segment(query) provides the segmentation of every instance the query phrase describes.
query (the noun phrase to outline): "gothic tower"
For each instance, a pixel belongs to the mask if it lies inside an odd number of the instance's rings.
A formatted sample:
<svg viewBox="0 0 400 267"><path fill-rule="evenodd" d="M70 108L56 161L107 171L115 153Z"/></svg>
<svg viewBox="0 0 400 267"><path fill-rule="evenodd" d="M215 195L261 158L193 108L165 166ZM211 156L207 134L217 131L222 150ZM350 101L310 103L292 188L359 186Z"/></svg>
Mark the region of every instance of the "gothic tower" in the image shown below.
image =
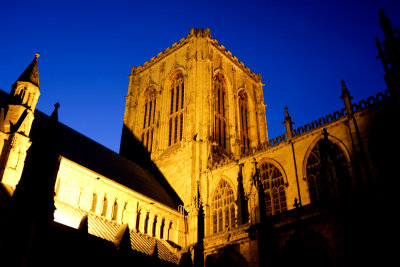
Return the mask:
<svg viewBox="0 0 400 267"><path fill-rule="evenodd" d="M136 151L132 151L130 143L136 138L146 147L151 158L156 164L183 201L185 210L189 213L188 219L189 245L197 242L196 218L190 218L197 215L197 185L199 185L202 204L207 207L211 197L210 186L210 170L225 161L237 160L244 154L268 140L261 75L252 73L247 67L215 40L211 36L209 29L197 29L191 28L190 34L141 66L132 68L125 110L123 135L121 141L120 153L128 158L133 158ZM205 217L209 216L205 208Z"/></svg>
<svg viewBox="0 0 400 267"><path fill-rule="evenodd" d="M29 136L30 131L34 117L35 108L40 94L39 87L39 83L38 60L39 54L36 54L34 59L13 85L10 94L10 98L7 106L1 109L0 114L0 178L1 182L7 190L10 195L12 195L21 177L22 172L27 151L31 144Z"/></svg>

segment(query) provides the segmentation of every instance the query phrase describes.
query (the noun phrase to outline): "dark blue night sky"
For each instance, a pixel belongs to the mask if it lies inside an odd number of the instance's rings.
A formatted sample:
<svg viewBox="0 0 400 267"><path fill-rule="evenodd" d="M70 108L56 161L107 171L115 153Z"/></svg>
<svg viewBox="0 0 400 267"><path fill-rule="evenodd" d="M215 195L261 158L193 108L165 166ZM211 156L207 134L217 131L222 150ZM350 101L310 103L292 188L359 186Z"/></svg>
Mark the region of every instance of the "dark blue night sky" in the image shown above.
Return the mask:
<svg viewBox="0 0 400 267"><path fill-rule="evenodd" d="M342 108L341 93L341 79L345 80L355 102L385 90L382 65L376 58L375 38L384 39L379 24L378 9L383 9L395 28L400 26L400 1L341 1L299 1L140 1L16 1L0 2L0 89L9 93L11 86L34 57L35 53L40 52L39 65L41 94L37 108L48 114L52 112L55 102L60 102L59 117L60 121L113 150L118 151L122 128L125 99L128 87L128 75L132 66L138 66L189 34L190 28L210 28L212 37L214 38L255 73L260 73L263 78L268 130L270 139L283 133L284 106L288 106L295 128Z"/></svg>

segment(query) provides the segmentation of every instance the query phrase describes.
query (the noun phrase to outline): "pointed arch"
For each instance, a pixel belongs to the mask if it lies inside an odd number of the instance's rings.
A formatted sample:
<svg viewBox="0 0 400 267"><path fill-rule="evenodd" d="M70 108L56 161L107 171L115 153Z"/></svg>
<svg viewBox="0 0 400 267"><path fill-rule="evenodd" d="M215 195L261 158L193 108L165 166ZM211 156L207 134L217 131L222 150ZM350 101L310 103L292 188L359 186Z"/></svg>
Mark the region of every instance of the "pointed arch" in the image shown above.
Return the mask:
<svg viewBox="0 0 400 267"><path fill-rule="evenodd" d="M286 195L286 191L288 183L286 175L282 167L279 163L272 159L267 158L263 158L260 162L260 176L263 186L265 194L265 201L267 216L270 216L284 212L287 210Z"/></svg>
<svg viewBox="0 0 400 267"><path fill-rule="evenodd" d="M229 136L229 119L228 90L227 81L222 71L220 71L214 76L213 81L213 86L212 97L214 101L212 106L213 112L213 139L218 146L220 148L224 151L229 152L229 143L230 139Z"/></svg>
<svg viewBox="0 0 400 267"><path fill-rule="evenodd" d="M249 116L249 98L248 94L246 90L243 89L238 91L238 100L239 118L241 146L241 153L243 154L250 150L249 126L250 119Z"/></svg>
<svg viewBox="0 0 400 267"><path fill-rule="evenodd" d="M179 70L176 70L171 73L168 80L167 78L168 114L168 146L171 146L175 144L180 142L183 138L184 134L184 118L185 96L185 78L183 72Z"/></svg>
<svg viewBox="0 0 400 267"><path fill-rule="evenodd" d="M306 153L304 160L303 167L306 178L310 200L312 203L323 202L329 199L341 197L347 195L351 188L350 167L350 157L347 149L341 141L330 135L325 137L321 136L317 137L312 143Z"/></svg>
<svg viewBox="0 0 400 267"><path fill-rule="evenodd" d="M157 120L156 122L157 91L154 86L149 86L144 90L143 97L143 110L142 114L144 114L142 122L141 137L141 141L144 147L151 153L153 149L153 142L155 135L156 126Z"/></svg>
<svg viewBox="0 0 400 267"><path fill-rule="evenodd" d="M236 227L236 212L235 195L231 185L227 181L226 179L221 178L214 190L211 200L211 215L212 213L211 226L212 232L213 234L232 228Z"/></svg>
<svg viewBox="0 0 400 267"><path fill-rule="evenodd" d="M112 214L111 220L113 221L116 221L117 220L118 208L118 203L116 198L113 205Z"/></svg>
<svg viewBox="0 0 400 267"><path fill-rule="evenodd" d="M107 213L108 200L106 194L103 199L103 202L101 216L102 216L106 217Z"/></svg>

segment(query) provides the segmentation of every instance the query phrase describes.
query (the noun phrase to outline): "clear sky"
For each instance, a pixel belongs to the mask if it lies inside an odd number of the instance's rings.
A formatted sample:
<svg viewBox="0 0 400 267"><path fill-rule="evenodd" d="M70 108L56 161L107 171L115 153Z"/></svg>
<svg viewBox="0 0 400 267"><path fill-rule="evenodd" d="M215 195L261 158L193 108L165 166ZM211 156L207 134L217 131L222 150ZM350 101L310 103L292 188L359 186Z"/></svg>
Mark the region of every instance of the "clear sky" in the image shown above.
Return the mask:
<svg viewBox="0 0 400 267"><path fill-rule="evenodd" d="M287 104L296 128L342 108L340 80L345 80L355 102L385 90L382 65L376 58L375 38L384 39L379 24L378 10L382 8L395 27L400 28L400 0L366 0L254 1L250 0L210 1L156 1L150 0L114 1L74 1L9 1L1 0L0 5L0 89L10 93L11 86L32 60L35 53L40 52L39 73L41 94L37 108L47 114L52 112L55 102L60 102L59 119L65 124L113 150L118 152L122 128L125 100L128 88L128 75L132 66L138 66L189 34L190 28L210 28L212 37L214 38L255 73L260 73L263 78L268 130L270 139L283 133L284 108Z"/></svg>

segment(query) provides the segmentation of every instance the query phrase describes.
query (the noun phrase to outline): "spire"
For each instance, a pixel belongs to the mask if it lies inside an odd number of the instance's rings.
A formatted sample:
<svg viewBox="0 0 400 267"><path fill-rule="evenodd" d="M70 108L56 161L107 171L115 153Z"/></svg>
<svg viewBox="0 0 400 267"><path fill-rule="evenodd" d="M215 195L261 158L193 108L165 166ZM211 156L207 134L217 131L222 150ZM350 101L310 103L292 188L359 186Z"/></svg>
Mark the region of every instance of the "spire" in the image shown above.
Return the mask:
<svg viewBox="0 0 400 267"><path fill-rule="evenodd" d="M379 11L380 20L380 24L383 31L386 39L391 39L392 35L392 25L390 21L386 16L383 10L381 8Z"/></svg>
<svg viewBox="0 0 400 267"><path fill-rule="evenodd" d="M378 52L378 54L377 59L381 59L385 73L388 73L389 69L385 54L383 50L380 42L378 38L376 38L376 45Z"/></svg>
<svg viewBox="0 0 400 267"><path fill-rule="evenodd" d="M39 76L38 63L38 59L40 55L41 54L37 53L36 52L35 57L28 67L25 70L20 76L17 80L16 82L18 81L29 82L39 87Z"/></svg>
<svg viewBox="0 0 400 267"><path fill-rule="evenodd" d="M289 140L292 136L292 125L295 123L293 123L289 114L287 106L285 106L285 117L284 122L282 122L283 125L284 123L286 128L286 132L287 140Z"/></svg>
<svg viewBox="0 0 400 267"><path fill-rule="evenodd" d="M341 94L340 98L343 99L345 105L346 113L351 116L353 115L353 110L351 100L352 99L354 98L350 95L350 93L347 88L345 84L344 80L341 80L342 88L342 96Z"/></svg>
<svg viewBox="0 0 400 267"><path fill-rule="evenodd" d="M50 117L51 120L58 122L58 110L60 106L61 105L57 102L58 103L54 104L55 109L53 111Z"/></svg>

